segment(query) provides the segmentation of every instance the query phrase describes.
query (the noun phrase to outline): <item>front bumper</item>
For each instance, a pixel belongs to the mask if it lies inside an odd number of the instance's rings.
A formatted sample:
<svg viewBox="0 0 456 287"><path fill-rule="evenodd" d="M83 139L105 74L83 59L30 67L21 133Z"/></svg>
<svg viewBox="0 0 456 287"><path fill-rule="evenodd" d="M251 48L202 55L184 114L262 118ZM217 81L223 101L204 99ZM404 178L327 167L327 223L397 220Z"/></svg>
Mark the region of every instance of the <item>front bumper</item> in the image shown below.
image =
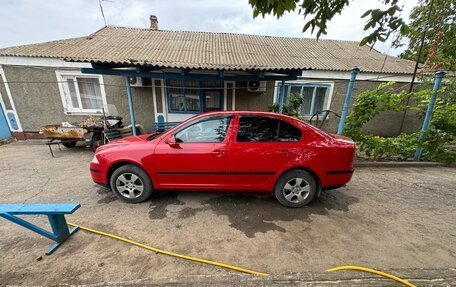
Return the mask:
<svg viewBox="0 0 456 287"><path fill-rule="evenodd" d="M98 163L91 162L90 165L90 172L92 179L94 182L103 186L108 187L109 185L107 181L107 174L103 167Z"/></svg>

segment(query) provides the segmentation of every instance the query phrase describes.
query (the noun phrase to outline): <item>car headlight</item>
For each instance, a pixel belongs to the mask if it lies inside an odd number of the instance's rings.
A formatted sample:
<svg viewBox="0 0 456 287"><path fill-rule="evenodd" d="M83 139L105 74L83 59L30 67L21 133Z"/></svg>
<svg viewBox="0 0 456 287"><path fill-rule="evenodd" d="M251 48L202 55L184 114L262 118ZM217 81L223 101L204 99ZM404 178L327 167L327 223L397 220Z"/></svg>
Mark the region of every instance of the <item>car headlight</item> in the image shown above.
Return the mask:
<svg viewBox="0 0 456 287"><path fill-rule="evenodd" d="M94 155L91 161L91 163L97 163L98 165L99 162L96 156L97 155Z"/></svg>

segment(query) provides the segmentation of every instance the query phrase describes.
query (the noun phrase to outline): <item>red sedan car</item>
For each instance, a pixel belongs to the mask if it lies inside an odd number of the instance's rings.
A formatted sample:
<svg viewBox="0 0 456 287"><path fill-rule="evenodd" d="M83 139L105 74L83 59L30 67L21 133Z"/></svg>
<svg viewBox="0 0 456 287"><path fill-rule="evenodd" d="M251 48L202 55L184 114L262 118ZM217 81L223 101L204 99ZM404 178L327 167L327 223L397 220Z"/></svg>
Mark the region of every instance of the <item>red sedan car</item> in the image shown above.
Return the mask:
<svg viewBox="0 0 456 287"><path fill-rule="evenodd" d="M274 113L242 111L222 111L198 115L163 133L130 137L114 141L98 148L90 165L91 176L95 182L108 187L121 199L130 203L138 203L146 200L156 191L172 190L177 191L196 191L253 192L272 193L281 204L290 207L298 207L306 205L323 190L337 188L349 182L353 173L354 143L350 138L334 135L330 135L298 119Z"/></svg>

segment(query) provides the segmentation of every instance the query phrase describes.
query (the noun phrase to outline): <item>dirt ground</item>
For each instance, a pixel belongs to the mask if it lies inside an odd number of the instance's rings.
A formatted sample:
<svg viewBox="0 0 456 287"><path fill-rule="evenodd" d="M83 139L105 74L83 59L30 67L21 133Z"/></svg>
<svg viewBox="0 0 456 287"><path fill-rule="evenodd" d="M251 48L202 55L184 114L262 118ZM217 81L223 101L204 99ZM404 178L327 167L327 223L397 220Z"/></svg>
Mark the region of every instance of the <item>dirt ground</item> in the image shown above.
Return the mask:
<svg viewBox="0 0 456 287"><path fill-rule="evenodd" d="M284 208L270 196L245 194L195 193L161 193L146 203L131 205L121 202L111 192L96 185L91 180L87 166L93 153L83 148L55 150L55 159L50 156L47 146L15 143L0 146L0 203L55 203L78 202L82 207L66 219L72 222L132 239L162 249L200 257L272 274L269 278L260 278L220 268L169 257L80 230L51 256L45 256L44 252L52 245L51 241L10 222L0 218L0 285L108 284L113 285L185 285L190 283L200 286L240 285L301 286L391 286L396 284L373 276L350 271L331 273L323 273L328 268L343 265L358 265L392 272L422 286L450 286L456 282L456 169L443 167L413 168L358 168L350 184L338 190L326 192L309 206L299 209ZM46 225L47 218L32 216L31 221Z"/></svg>

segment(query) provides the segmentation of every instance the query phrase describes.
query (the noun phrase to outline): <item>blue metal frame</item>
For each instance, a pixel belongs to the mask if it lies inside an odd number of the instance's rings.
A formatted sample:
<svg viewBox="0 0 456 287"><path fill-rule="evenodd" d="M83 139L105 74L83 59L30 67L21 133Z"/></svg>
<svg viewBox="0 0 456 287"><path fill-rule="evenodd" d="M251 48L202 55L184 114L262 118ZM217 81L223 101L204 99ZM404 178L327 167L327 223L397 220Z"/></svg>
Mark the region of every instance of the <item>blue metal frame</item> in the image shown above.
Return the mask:
<svg viewBox="0 0 456 287"><path fill-rule="evenodd" d="M427 131L431 121L434 108L437 96L437 91L440 89L441 83L446 73L442 71L440 71L436 73L435 78L433 89L431 93L431 96L429 104L426 113L425 118L423 122L421 131L419 139L420 142L423 142L426 136ZM422 151L422 147L418 146L415 151L414 158L415 161L419 161L421 156Z"/></svg>
<svg viewBox="0 0 456 287"><path fill-rule="evenodd" d="M272 75L265 75L266 71L250 70L242 70L248 75L227 75L224 70L211 70L217 72L217 74L190 74L191 68L186 68L172 73L166 72L163 69L168 67L160 66L149 66L129 64L97 63L91 63L92 68L81 68L81 72L87 74L96 74L122 76L126 78L126 82L130 111L132 126L135 127L135 119L131 93L130 83L127 77L155 78L168 80L172 79L181 80L187 80L202 81L206 80L233 81L278 81L295 80L302 75L302 70L293 69L287 70L277 70L275 69L267 70ZM166 87L168 106L168 113L192 114L196 114L203 111L203 98L200 91L200 111L196 112L178 111L170 111L170 102L169 91ZM222 89L221 106L224 110L224 89ZM136 135L136 128L132 128L133 135Z"/></svg>
<svg viewBox="0 0 456 287"><path fill-rule="evenodd" d="M359 68L356 67L351 70L351 74L350 81L348 86L344 103L342 110L341 117L339 122L337 134L341 135L343 132L345 121L348 111L348 107L350 103L351 99L352 91L354 87L356 76L359 72Z"/></svg>
<svg viewBox="0 0 456 287"><path fill-rule="evenodd" d="M130 79L127 75L125 78L125 81L127 90L127 94L129 106L130 115L131 119L132 131L132 135L135 136L137 135L136 128L136 123L135 119L133 103L131 91Z"/></svg>
<svg viewBox="0 0 456 287"><path fill-rule="evenodd" d="M155 70L149 72L138 68L129 70L122 69L120 70L115 68L126 68L122 66L117 67L98 65L92 64L93 68L81 68L81 72L87 74L98 74L111 75L148 78L186 80L194 80L198 81L211 80L236 81L247 81L282 80L295 80L302 74L302 70L292 70L288 71L282 76L266 76L262 73L257 71L251 71L256 74L246 75L229 76L224 73L222 78L220 74L214 75L179 73L167 73ZM272 71L279 73L282 71Z"/></svg>
<svg viewBox="0 0 456 287"><path fill-rule="evenodd" d="M64 214L71 214L81 206L77 203L72 203L70 204L0 204L0 216L10 221L26 228L56 242L46 253L46 255L52 254L66 240L77 231L79 227L74 227L69 230L66 221ZM14 215L47 215L52 229L52 232L46 230L21 218Z"/></svg>
<svg viewBox="0 0 456 287"><path fill-rule="evenodd" d="M281 81L280 91L279 102L279 113L282 113L283 111L283 106L285 99L285 81Z"/></svg>

